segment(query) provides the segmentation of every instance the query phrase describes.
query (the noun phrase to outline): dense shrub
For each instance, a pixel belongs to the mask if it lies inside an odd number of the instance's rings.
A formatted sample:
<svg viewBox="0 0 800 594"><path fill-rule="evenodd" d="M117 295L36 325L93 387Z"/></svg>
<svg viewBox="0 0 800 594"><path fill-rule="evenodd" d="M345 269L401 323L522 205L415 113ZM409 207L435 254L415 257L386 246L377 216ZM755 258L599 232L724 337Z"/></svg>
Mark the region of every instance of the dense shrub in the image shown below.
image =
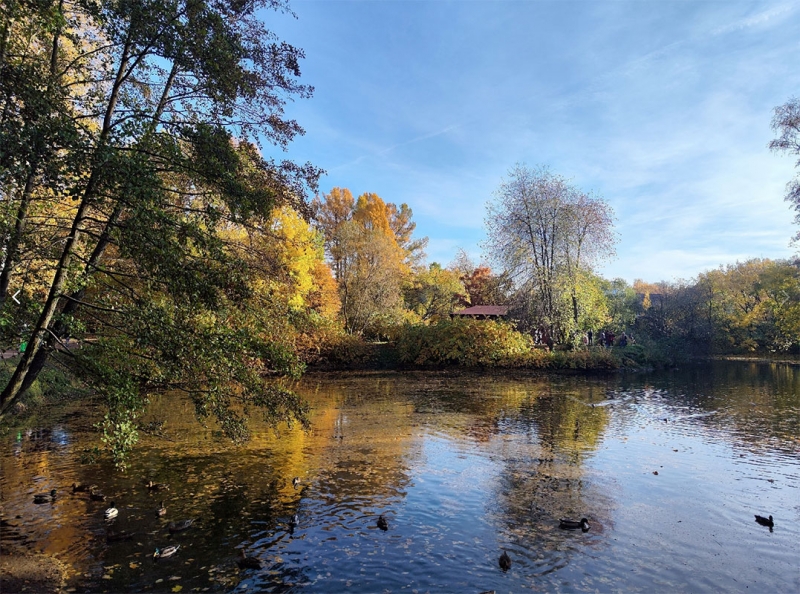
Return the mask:
<svg viewBox="0 0 800 594"><path fill-rule="evenodd" d="M617 349L591 348L593 349L567 352L559 352L557 351L552 354L552 367L558 369L606 370L611 370L620 368L624 363L617 355Z"/></svg>
<svg viewBox="0 0 800 594"><path fill-rule="evenodd" d="M320 355L316 363L325 363L344 366L363 366L370 365L375 357L375 350L371 344L366 342L361 336L342 333L330 336L328 341L320 346Z"/></svg>
<svg viewBox="0 0 800 594"><path fill-rule="evenodd" d="M453 364L467 366L520 366L525 358L533 349L531 337L518 332L509 324L504 322L455 319L441 321L432 326L408 325L403 328L398 337L397 344L398 357L401 363L419 365L438 365Z"/></svg>
<svg viewBox="0 0 800 594"><path fill-rule="evenodd" d="M407 325L401 331L397 341L398 360L402 365L425 366L455 365L471 367L487 367L543 369L610 370L626 366L634 367L638 365L635 359L618 357L618 349L608 350L597 347L589 350L568 351L556 350L552 352L534 344L530 335L516 331L512 325L506 322L455 319L443 321L431 326Z"/></svg>

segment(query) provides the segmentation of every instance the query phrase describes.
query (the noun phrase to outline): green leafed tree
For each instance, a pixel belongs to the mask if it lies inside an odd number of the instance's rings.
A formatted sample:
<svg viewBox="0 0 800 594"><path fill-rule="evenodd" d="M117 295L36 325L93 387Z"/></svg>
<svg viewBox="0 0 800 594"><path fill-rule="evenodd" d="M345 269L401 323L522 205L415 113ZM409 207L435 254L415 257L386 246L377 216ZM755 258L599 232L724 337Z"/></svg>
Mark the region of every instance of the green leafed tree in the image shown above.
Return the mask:
<svg viewBox="0 0 800 594"><path fill-rule="evenodd" d="M764 351L783 352L796 350L800 345L800 267L797 263L764 259L752 259L698 275L697 284L705 298L701 310L711 322L713 329L713 348L719 352L733 352Z"/></svg>
<svg viewBox="0 0 800 594"><path fill-rule="evenodd" d="M516 289L516 311L528 329L537 328L559 340L564 340L581 325L580 284L596 263L613 255L616 236L613 227L613 211L605 200L576 188L564 178L551 172L545 167L530 168L517 164L495 194L494 200L489 203L486 216L487 238L485 248L491 259L510 276Z"/></svg>
<svg viewBox="0 0 800 594"><path fill-rule="evenodd" d="M608 324L612 329L618 332L630 330L634 325L637 315L641 308L635 290L623 278L617 278L609 281L601 281L602 290L605 296L608 318L595 328Z"/></svg>
<svg viewBox="0 0 800 594"><path fill-rule="evenodd" d="M230 437L243 438L247 432L241 405L256 405L273 421L305 418L303 404L292 393L263 381L265 374L296 374L300 369L290 350L278 340L274 322L253 308L254 282L263 275L221 233L234 226L257 229L267 224L275 207L285 204L307 213L303 197L317 185L318 169L266 155L266 149L284 149L303 128L283 114L286 100L309 97L313 89L299 82L301 50L281 41L262 24L263 8L289 13L285 0L113 0L109 2L50 0L33 3L14 0L5 4L0 33L0 175L3 255L0 288L4 339L23 339L28 345L0 397L3 413L22 395L63 340L91 333L98 340L76 360L83 373L108 399L107 433L112 444L129 444L134 420L151 391L182 387L191 395L201 416L215 416ZM22 310L8 297L21 291Z"/></svg>

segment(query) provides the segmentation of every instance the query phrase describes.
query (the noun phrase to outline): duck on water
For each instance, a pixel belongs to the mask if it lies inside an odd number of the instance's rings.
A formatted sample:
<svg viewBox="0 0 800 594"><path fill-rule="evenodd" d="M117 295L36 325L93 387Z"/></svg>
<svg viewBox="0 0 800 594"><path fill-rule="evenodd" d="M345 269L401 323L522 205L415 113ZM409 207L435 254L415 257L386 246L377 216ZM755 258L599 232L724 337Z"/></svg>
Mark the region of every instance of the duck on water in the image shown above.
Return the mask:
<svg viewBox="0 0 800 594"><path fill-rule="evenodd" d="M508 571L512 565L512 561L508 553L504 550L499 558L498 562L500 567L504 571Z"/></svg>
<svg viewBox="0 0 800 594"><path fill-rule="evenodd" d="M769 515L768 517L764 517L757 514L755 516L755 521L760 525L772 528L774 525L773 516Z"/></svg>
<svg viewBox="0 0 800 594"><path fill-rule="evenodd" d="M558 526L562 529L571 530L580 529L584 532L589 531L589 523L587 518L583 518L579 521L567 519L561 519Z"/></svg>
<svg viewBox="0 0 800 594"><path fill-rule="evenodd" d="M119 514L118 510L115 506L115 502L111 502L111 506L104 511L104 516L106 520L115 518Z"/></svg>
<svg viewBox="0 0 800 594"><path fill-rule="evenodd" d="M255 557L247 556L243 548L240 552L240 557L237 561L237 564L240 569L261 569L261 561Z"/></svg>
<svg viewBox="0 0 800 594"><path fill-rule="evenodd" d="M186 519L181 521L173 522L169 522L168 529L170 533L175 533L183 531L191 527L194 522L194 519Z"/></svg>
<svg viewBox="0 0 800 594"><path fill-rule="evenodd" d="M181 545L171 545L162 549L156 548L153 556L154 560L167 558L171 557L177 553Z"/></svg>
<svg viewBox="0 0 800 594"><path fill-rule="evenodd" d="M52 489L49 493L35 494L33 502L36 504L42 504L55 502L57 497L57 493L56 489Z"/></svg>

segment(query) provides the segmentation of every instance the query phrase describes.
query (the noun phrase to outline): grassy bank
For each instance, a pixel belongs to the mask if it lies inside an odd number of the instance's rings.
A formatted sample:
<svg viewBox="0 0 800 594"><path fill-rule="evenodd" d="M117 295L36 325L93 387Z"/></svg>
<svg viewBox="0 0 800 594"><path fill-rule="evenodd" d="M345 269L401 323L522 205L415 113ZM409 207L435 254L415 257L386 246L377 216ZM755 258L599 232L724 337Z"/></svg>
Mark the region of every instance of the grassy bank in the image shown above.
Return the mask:
<svg viewBox="0 0 800 594"><path fill-rule="evenodd" d="M46 413L49 405L85 397L90 393L79 379L71 372L64 362L51 360L45 367L27 391L12 408L12 417L18 421L27 420L38 415ZM0 383L5 386L8 382L18 361L17 357L3 360L0 366Z"/></svg>

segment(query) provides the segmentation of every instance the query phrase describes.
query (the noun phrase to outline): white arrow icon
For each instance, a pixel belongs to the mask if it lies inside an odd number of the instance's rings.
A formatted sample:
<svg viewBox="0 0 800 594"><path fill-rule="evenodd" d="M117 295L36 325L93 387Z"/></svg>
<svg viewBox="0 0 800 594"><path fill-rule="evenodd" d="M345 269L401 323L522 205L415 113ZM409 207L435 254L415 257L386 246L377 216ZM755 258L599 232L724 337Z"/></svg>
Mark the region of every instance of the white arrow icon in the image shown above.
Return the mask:
<svg viewBox="0 0 800 594"><path fill-rule="evenodd" d="M20 290L18 290L12 297L12 298L17 304L21 304L21 302L16 298L17 296L20 292Z"/></svg>

